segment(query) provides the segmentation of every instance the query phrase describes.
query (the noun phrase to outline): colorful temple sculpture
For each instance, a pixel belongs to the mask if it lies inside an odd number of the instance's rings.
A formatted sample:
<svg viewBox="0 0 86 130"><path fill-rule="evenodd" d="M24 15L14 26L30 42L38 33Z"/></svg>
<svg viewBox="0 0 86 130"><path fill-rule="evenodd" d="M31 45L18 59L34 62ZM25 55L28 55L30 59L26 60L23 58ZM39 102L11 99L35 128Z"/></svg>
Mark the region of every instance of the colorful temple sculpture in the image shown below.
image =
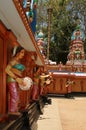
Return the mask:
<svg viewBox="0 0 86 130"><path fill-rule="evenodd" d="M44 52L44 35L42 31L40 31L37 36L37 44L41 54L45 53Z"/></svg>
<svg viewBox="0 0 86 130"><path fill-rule="evenodd" d="M46 52L47 54L45 47L46 44L44 39L44 35L42 31L40 30L38 34L36 40L37 38L37 44L41 54L44 60L45 64L54 65L56 65L56 62L49 59L48 61L47 55Z"/></svg>
<svg viewBox="0 0 86 130"><path fill-rule="evenodd" d="M37 39L37 44L41 54L46 65L47 62L48 63L46 55L45 45L44 36L43 32L40 30L37 36L36 41Z"/></svg>
<svg viewBox="0 0 86 130"><path fill-rule="evenodd" d="M69 53L67 57L68 61L67 60L66 66L67 70L70 70L74 72L85 72L86 64L85 57L84 46L84 42L85 38L84 33L80 28L79 24L76 28L76 29L73 33L71 37L71 41L69 49Z"/></svg>
<svg viewBox="0 0 86 130"><path fill-rule="evenodd" d="M33 32L35 35L36 29L36 20L37 12L37 8L38 0L23 0L22 3L23 7L25 12L30 25Z"/></svg>

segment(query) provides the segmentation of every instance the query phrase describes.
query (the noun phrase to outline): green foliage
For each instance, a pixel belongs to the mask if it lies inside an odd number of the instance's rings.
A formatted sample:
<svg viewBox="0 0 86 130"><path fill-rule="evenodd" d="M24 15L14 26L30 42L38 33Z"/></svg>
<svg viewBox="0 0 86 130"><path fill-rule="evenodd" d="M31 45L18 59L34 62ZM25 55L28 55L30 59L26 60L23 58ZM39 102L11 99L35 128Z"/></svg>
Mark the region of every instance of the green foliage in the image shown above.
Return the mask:
<svg viewBox="0 0 86 130"><path fill-rule="evenodd" d="M55 36L54 37L54 43L56 47L56 50L53 48L55 48L53 45L51 49L51 45L50 47L50 59L53 60L54 60L58 63L61 61L65 64L67 60L67 55L69 51L70 40L73 31L75 27L75 25L72 19L70 21L70 18L68 16L68 12L66 10L65 5L63 9L62 8L57 11L59 12L54 11L56 12L53 12L53 18L52 22L51 35ZM54 54L53 52L54 50Z"/></svg>

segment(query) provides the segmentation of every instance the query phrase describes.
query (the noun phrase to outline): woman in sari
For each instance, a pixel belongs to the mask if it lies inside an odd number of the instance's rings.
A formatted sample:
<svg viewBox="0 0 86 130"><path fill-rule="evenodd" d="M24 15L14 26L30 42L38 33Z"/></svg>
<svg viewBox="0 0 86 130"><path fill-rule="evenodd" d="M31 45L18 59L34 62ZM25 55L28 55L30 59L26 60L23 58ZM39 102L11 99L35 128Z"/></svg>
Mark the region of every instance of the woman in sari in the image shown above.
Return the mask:
<svg viewBox="0 0 86 130"><path fill-rule="evenodd" d="M18 91L19 85L25 85L25 83L23 81L22 77L22 73L25 68L25 66L20 63L21 60L24 56L25 52L24 48L23 48L20 46L16 46L15 48L14 46L13 53L13 57L12 59L8 64L5 71L6 71L7 75L7 83L9 94L8 108L8 112L10 113L14 113L18 112L19 97Z"/></svg>

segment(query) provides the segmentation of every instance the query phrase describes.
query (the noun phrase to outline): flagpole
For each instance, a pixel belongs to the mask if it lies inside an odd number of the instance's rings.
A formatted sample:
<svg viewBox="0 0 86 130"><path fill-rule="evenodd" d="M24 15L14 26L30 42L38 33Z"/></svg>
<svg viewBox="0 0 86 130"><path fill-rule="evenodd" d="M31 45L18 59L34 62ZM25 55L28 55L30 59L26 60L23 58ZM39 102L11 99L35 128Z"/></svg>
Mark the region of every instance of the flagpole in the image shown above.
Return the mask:
<svg viewBox="0 0 86 130"><path fill-rule="evenodd" d="M52 8L49 7L47 10L48 16L48 37L47 50L47 59L49 64L49 57L50 53L49 55L50 51L49 53L50 47L50 30L51 18Z"/></svg>

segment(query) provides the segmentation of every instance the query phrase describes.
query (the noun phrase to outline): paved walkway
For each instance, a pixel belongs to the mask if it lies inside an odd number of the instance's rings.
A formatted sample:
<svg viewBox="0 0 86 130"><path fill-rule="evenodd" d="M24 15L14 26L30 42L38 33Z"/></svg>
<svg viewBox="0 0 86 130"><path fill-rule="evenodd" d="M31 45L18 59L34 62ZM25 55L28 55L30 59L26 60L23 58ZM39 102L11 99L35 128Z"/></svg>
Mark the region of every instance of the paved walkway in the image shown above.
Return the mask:
<svg viewBox="0 0 86 130"><path fill-rule="evenodd" d="M45 105L44 112L44 114L40 116L39 120L38 121L38 129L36 130L62 130L62 128L59 114L58 105L57 99L52 98L52 104L50 105Z"/></svg>
<svg viewBox="0 0 86 130"><path fill-rule="evenodd" d="M86 97L75 97L75 99L58 98L52 98L52 105L46 105L44 109L44 114L40 116L39 120L38 121L38 130L86 130Z"/></svg>
<svg viewBox="0 0 86 130"><path fill-rule="evenodd" d="M59 112L61 120L61 122L63 130L86 130L86 97L75 97L75 99L63 99L65 98L61 99L59 99L61 98L57 99Z"/></svg>

